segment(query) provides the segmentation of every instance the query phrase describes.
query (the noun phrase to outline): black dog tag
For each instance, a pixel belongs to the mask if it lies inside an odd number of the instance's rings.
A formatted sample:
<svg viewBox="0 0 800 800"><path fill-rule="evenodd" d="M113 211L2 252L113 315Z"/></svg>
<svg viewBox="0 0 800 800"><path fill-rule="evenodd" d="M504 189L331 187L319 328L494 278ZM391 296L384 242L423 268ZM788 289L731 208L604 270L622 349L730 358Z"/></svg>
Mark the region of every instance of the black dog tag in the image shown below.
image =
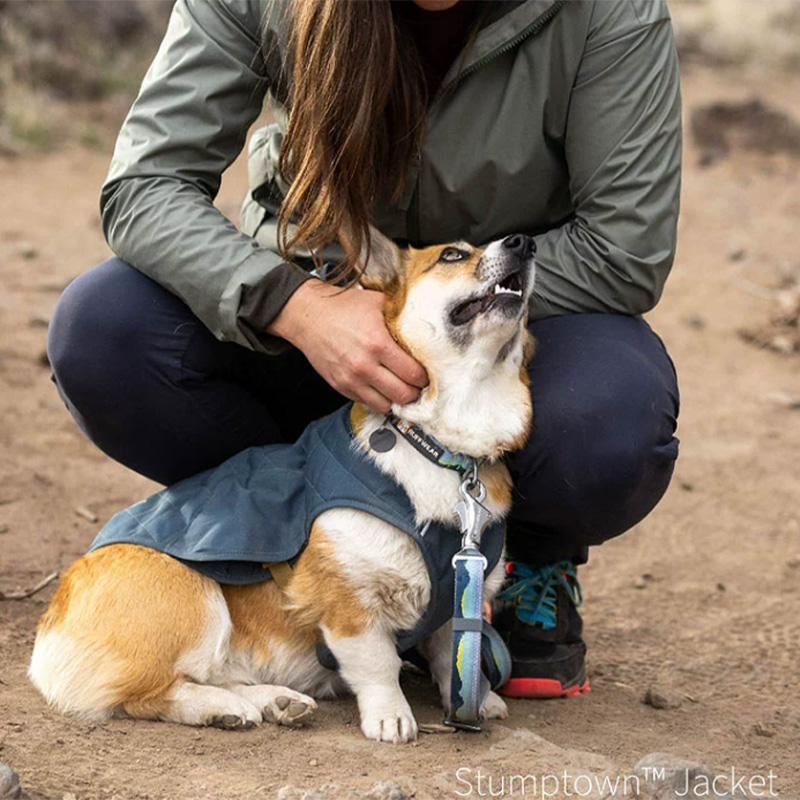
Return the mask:
<svg viewBox="0 0 800 800"><path fill-rule="evenodd" d="M377 452L386 452L390 450L395 446L396 440L396 436L394 432L382 426L370 435L369 442L371 449Z"/></svg>

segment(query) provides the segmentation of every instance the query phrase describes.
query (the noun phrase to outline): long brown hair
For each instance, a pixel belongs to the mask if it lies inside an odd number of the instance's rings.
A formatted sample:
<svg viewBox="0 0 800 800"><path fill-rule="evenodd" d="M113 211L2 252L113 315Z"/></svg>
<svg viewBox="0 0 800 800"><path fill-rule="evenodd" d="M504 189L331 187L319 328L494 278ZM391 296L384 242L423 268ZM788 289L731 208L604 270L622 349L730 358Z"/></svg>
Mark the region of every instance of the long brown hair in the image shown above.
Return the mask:
<svg viewBox="0 0 800 800"><path fill-rule="evenodd" d="M340 235L347 257L336 272L341 275L355 269L362 247L368 247L368 212L376 201L399 199L409 164L423 142L426 99L425 81L415 48L395 22L390 0L291 0L289 12L289 53L292 69L288 122L279 154L279 170L291 184L281 208L278 222L279 240L284 256L296 246L315 251ZM289 237L290 217L298 226Z"/></svg>

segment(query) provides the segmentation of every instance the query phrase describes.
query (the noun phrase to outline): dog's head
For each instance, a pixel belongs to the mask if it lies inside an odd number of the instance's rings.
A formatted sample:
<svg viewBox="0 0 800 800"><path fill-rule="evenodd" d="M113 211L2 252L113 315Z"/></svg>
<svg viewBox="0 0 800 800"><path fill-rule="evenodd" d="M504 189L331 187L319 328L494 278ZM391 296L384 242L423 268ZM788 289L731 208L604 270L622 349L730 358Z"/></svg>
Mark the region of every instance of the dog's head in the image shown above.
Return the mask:
<svg viewBox="0 0 800 800"><path fill-rule="evenodd" d="M459 409L462 420L469 409L484 406L486 413L505 413L511 417L525 418L526 432L531 412L525 365L532 349L526 326L528 301L535 281L534 242L529 236L515 235L493 242L482 250L462 241L419 249L401 249L388 239L373 230L368 263L361 283L367 288L382 290L386 296L385 314L387 326L399 343L427 368L431 383L419 401L402 409L401 414L422 424L432 423L444 410L433 407L436 396L445 395L442 401Z"/></svg>
<svg viewBox="0 0 800 800"><path fill-rule="evenodd" d="M376 231L372 231L369 262L360 282L367 288L378 289L386 294L386 322L393 335L431 372L456 361L462 366L489 367L510 354L514 341L521 341L525 332L527 304L535 281L535 246L532 238L522 235L513 235L492 243L483 250L464 242L418 249L410 248L403 250Z"/></svg>

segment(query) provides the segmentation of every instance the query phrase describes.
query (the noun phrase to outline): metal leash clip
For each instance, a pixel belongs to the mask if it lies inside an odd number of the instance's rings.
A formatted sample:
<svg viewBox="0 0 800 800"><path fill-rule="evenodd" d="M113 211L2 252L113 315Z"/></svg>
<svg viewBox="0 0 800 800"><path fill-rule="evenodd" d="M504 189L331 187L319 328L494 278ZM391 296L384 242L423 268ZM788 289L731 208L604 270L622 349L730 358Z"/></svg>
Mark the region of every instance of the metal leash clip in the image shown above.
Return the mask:
<svg viewBox="0 0 800 800"><path fill-rule="evenodd" d="M455 510L459 519L462 536L462 548L473 547L479 550L483 532L492 520L492 514L481 504L486 496L486 489L483 483L478 479L478 462L473 462L470 473L465 476L460 485L460 492L462 499L456 506ZM477 489L477 497L471 493Z"/></svg>

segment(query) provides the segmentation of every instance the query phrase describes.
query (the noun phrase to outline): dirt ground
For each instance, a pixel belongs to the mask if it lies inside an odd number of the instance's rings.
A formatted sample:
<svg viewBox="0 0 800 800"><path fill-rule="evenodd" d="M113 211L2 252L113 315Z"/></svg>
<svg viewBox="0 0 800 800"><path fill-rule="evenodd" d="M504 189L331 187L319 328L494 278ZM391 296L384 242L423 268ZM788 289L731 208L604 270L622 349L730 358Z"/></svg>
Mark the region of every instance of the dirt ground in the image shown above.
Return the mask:
<svg viewBox="0 0 800 800"><path fill-rule="evenodd" d="M513 701L510 718L481 734L423 735L415 746L395 747L363 741L352 699L324 702L313 726L299 732L267 726L243 735L147 722L115 721L95 727L50 711L25 678L35 627L54 587L28 600L0 602L0 759L18 770L23 788L34 798L166 799L274 797L282 786L317 787L328 782L363 791L379 780L399 782L418 797L457 797L456 769L490 761L525 773L551 745L584 751L586 758L628 770L643 755L656 751L702 760L720 771L778 775L774 787L785 799L800 795L800 707L797 700L800 651L800 411L785 399L800 396L800 359L757 349L740 338L739 329L764 322L772 307L755 287L774 288L791 270L800 275L800 160L787 154L763 155L736 148L702 168L701 155L688 135L679 257L662 302L649 319L670 348L682 382L681 453L674 482L659 508L634 531L595 550L582 575L594 691L580 699L547 702ZM97 199L109 153L72 149L48 155L0 161L0 532L0 591L27 587L81 555L112 513L148 494L155 486L104 457L84 439L55 394L43 356L48 320L59 292L70 279L107 255L98 220ZM687 121L692 109L712 102L760 99L800 121L800 81L794 78L766 81L696 68L683 79ZM407 685L419 720L439 721L434 692L417 677ZM227 177L218 204L235 218L246 180L239 163ZM653 681L684 698L680 708L659 711L640 702ZM80 506L98 515L96 524L75 513Z"/></svg>

